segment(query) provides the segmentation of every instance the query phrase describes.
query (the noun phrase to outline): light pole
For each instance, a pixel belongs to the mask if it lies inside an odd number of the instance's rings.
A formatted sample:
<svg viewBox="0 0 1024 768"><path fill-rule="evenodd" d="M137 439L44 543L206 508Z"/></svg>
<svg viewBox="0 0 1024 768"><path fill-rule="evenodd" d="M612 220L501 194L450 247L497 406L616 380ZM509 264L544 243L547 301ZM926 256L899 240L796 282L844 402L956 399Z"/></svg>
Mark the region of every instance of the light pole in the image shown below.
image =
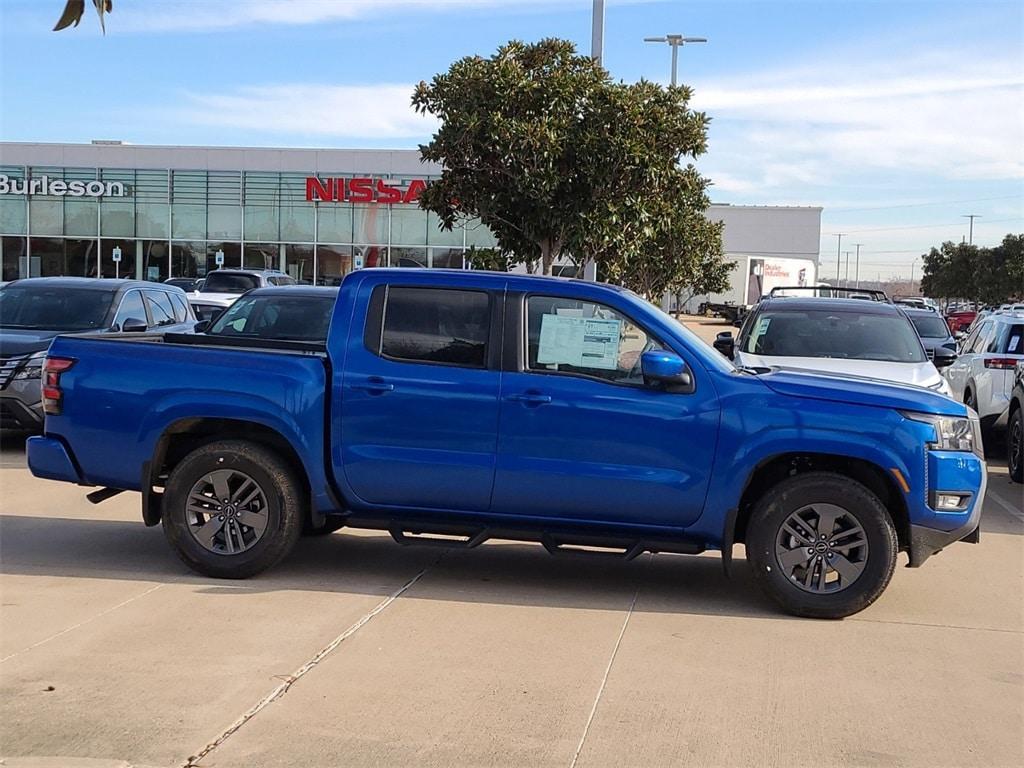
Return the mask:
<svg viewBox="0 0 1024 768"><path fill-rule="evenodd" d="M846 259L846 265L845 269L844 278L845 287L849 287L849 257L851 252L848 250L845 251Z"/></svg>
<svg viewBox="0 0 1024 768"><path fill-rule="evenodd" d="M975 218L981 218L981 215L973 214L960 216L969 219L969 233L968 244L973 244L973 223Z"/></svg>
<svg viewBox="0 0 1024 768"><path fill-rule="evenodd" d="M666 43L671 46L672 52L671 86L677 85L677 71L678 49L685 44L690 43L705 43L708 39L701 37L689 37L678 34L669 34L664 36L643 38L645 42L658 43Z"/></svg>
<svg viewBox="0 0 1024 768"><path fill-rule="evenodd" d="M603 49L605 6L604 0L593 0L592 23L592 37L591 58L600 65L602 63L603 53Z"/></svg>
<svg viewBox="0 0 1024 768"><path fill-rule="evenodd" d="M859 254L862 244L858 243L856 245L855 243L856 251L855 280L856 284L855 288L859 288Z"/></svg>
<svg viewBox="0 0 1024 768"><path fill-rule="evenodd" d="M841 248L841 244L842 238L847 233L835 233L838 239L837 244L837 273L836 278L837 288L840 278L840 270Z"/></svg>

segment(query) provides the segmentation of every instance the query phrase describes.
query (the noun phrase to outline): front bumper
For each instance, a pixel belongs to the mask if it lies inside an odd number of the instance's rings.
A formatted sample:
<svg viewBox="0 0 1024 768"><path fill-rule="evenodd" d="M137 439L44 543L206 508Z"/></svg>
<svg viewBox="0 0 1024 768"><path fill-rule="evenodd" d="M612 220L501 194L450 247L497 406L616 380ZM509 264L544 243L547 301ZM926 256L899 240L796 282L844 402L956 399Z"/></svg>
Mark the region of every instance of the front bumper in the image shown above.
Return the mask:
<svg viewBox="0 0 1024 768"><path fill-rule="evenodd" d="M0 393L0 428L7 430L20 430L32 432L41 432L43 428L43 418L42 405L39 397L40 389L38 380L31 380L31 386L23 388L31 391L32 397L26 397L22 387L18 386L22 382L13 382Z"/></svg>
<svg viewBox="0 0 1024 768"><path fill-rule="evenodd" d="M919 567L932 555L937 553L950 544L960 541L976 543L980 540L980 527L983 505L987 487L987 468L985 462L972 454L959 452L931 451L926 458L928 471L929 497L941 493L958 493L971 495L968 507L964 511L944 512L932 509L926 501L922 508L928 520L910 524L909 567Z"/></svg>

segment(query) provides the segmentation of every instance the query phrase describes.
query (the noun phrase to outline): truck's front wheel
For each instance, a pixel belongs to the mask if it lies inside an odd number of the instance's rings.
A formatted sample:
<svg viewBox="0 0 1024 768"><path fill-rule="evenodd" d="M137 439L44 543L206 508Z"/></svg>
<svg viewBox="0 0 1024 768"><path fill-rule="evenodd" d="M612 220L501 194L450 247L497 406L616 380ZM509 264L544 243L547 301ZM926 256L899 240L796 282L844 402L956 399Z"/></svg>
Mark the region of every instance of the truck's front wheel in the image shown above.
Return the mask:
<svg viewBox="0 0 1024 768"><path fill-rule="evenodd" d="M844 476L827 472L813 472L790 477L769 490L755 505L747 526L746 549L756 579L767 594L789 612L801 616L820 618L842 618L864 609L880 596L888 584L895 568L898 546L895 530L887 510L877 497L863 485Z"/></svg>
<svg viewBox="0 0 1024 768"><path fill-rule="evenodd" d="M289 553L296 543L302 530L303 494L294 470L275 453L261 445L239 440L227 440L206 444L186 456L171 472L166 485L162 518L164 532L173 549L188 566L201 574L221 578L246 578L273 566Z"/></svg>

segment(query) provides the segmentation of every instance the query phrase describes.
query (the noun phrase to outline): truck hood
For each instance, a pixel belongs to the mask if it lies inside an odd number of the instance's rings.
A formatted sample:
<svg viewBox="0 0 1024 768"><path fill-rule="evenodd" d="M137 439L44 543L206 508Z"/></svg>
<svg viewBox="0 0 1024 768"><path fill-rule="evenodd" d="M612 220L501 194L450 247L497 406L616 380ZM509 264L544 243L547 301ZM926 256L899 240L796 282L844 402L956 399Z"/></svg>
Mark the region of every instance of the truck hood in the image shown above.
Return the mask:
<svg viewBox="0 0 1024 768"><path fill-rule="evenodd" d="M52 339L61 333L60 331L38 330L21 330L0 328L0 356L6 357L26 355L46 350L49 346Z"/></svg>
<svg viewBox="0 0 1024 768"><path fill-rule="evenodd" d="M966 406L944 395L915 386L881 381L874 379L821 371L811 371L792 368L772 367L769 372L761 374L757 377L773 391L781 395L894 409L945 415L963 416L967 414Z"/></svg>

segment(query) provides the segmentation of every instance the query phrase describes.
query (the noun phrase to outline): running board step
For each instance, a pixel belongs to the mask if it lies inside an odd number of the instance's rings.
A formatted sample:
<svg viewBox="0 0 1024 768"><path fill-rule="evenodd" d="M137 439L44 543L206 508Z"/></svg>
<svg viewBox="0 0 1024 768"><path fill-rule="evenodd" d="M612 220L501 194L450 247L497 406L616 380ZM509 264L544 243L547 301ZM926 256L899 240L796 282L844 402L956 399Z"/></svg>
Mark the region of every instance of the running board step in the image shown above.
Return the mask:
<svg viewBox="0 0 1024 768"><path fill-rule="evenodd" d="M645 552L684 554L699 554L705 550L704 543L683 538L657 539L610 535L520 530L516 529L416 523L393 521L386 529L395 542L403 546L415 545L459 549L472 549L492 539L533 542L539 542L551 555L566 556L592 556L632 560ZM363 520L350 520L351 527L383 528Z"/></svg>

